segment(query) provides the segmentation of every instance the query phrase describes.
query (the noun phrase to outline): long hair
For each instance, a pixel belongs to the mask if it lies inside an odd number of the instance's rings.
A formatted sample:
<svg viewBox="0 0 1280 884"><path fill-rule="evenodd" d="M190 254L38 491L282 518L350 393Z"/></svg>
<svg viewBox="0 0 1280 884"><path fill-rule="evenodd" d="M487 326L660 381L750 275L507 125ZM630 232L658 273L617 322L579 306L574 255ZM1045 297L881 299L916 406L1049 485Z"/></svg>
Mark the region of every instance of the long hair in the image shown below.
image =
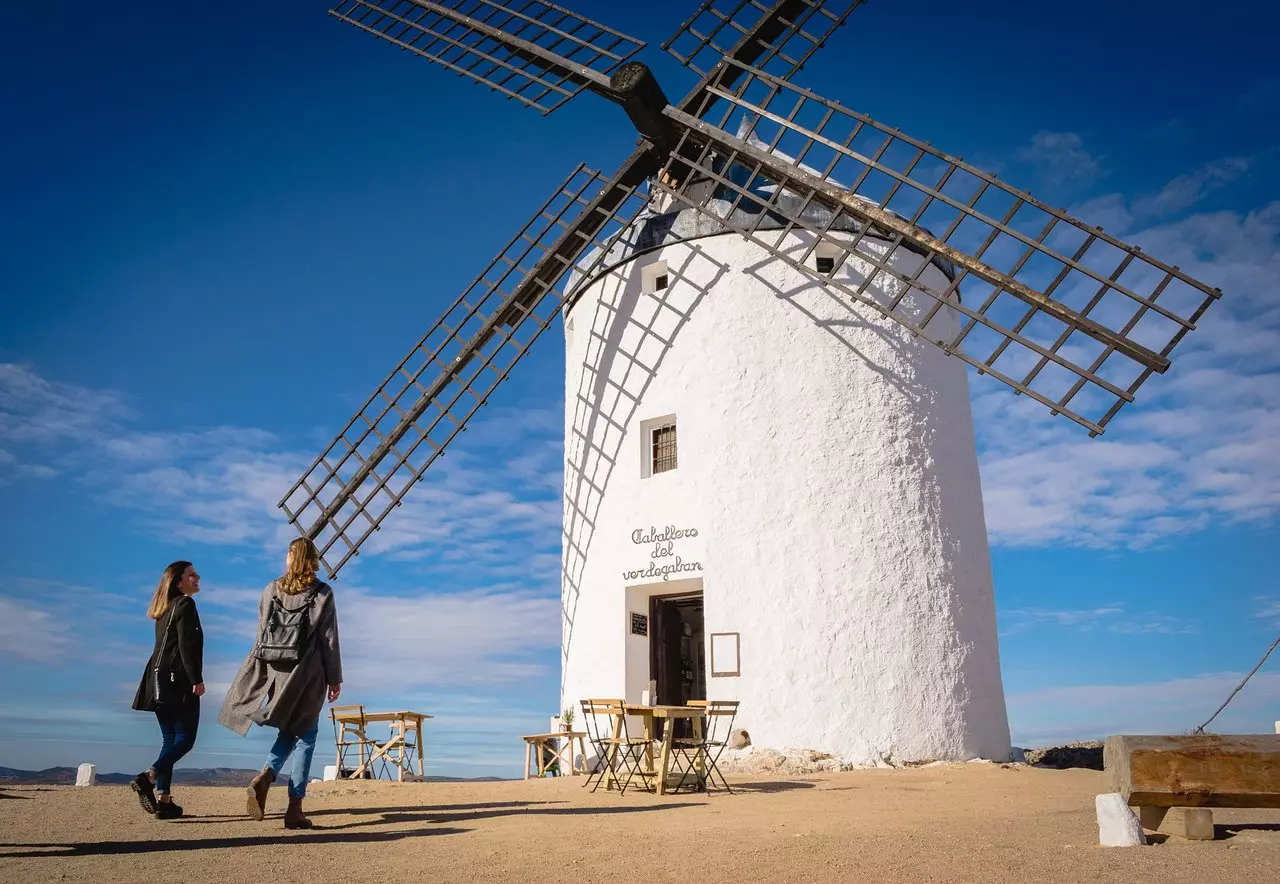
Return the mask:
<svg viewBox="0 0 1280 884"><path fill-rule="evenodd" d="M309 538L299 537L291 542L288 548L285 573L279 578L277 584L279 591L288 594L296 594L307 590L315 580L320 566L320 557L316 546Z"/></svg>
<svg viewBox="0 0 1280 884"><path fill-rule="evenodd" d="M147 612L149 617L157 620L165 614L174 598L181 594L178 586L187 568L193 564L187 561L175 561L166 568L150 601Z"/></svg>

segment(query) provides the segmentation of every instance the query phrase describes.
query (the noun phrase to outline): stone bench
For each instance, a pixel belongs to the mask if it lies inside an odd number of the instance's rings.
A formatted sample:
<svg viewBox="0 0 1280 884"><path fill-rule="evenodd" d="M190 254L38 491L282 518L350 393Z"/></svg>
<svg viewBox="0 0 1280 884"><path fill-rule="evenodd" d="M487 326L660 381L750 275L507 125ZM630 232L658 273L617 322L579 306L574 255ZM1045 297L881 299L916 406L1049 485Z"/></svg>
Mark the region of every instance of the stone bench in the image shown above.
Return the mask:
<svg viewBox="0 0 1280 884"><path fill-rule="evenodd" d="M1111 791L1121 794L1130 806L1136 808L1143 827L1198 840L1211 840L1214 836L1212 808L1280 808L1280 735L1217 735L1202 734L1183 736L1122 735L1109 737L1104 744L1104 768L1111 782Z"/></svg>

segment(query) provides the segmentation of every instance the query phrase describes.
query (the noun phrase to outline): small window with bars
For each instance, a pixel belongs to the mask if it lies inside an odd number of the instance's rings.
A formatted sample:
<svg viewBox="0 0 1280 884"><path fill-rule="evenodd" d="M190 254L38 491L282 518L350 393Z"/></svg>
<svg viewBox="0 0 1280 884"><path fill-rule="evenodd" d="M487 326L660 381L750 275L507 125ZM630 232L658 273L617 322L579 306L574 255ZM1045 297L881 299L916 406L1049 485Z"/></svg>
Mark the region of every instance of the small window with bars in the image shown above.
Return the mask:
<svg viewBox="0 0 1280 884"><path fill-rule="evenodd" d="M674 471L678 467L677 447L676 416L673 412L643 420L639 424L637 436L639 441L639 461L641 478L649 478L659 473Z"/></svg>
<svg viewBox="0 0 1280 884"><path fill-rule="evenodd" d="M651 473L656 474L673 470L677 468L677 438L676 423L671 423L652 429L650 436L651 452Z"/></svg>

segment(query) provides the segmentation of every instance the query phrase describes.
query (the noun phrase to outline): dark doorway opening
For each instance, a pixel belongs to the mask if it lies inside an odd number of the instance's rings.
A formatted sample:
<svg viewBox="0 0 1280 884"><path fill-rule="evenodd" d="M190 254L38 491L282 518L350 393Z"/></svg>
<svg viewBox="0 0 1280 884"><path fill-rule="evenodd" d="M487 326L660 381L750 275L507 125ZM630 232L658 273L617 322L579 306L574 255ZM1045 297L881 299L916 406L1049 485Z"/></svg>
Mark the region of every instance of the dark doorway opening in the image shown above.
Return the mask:
<svg viewBox="0 0 1280 884"><path fill-rule="evenodd" d="M706 700L705 643L702 593L650 597L650 676L656 689L655 705L685 705L689 700ZM681 730L690 728L689 720L679 720L675 736L682 736Z"/></svg>

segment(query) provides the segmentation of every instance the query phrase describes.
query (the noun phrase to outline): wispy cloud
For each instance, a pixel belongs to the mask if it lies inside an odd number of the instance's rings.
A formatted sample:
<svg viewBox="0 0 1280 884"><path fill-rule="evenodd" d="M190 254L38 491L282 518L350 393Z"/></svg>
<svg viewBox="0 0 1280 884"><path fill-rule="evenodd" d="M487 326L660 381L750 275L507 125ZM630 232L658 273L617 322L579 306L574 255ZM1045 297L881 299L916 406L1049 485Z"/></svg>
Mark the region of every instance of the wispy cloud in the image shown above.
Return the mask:
<svg viewBox="0 0 1280 884"><path fill-rule="evenodd" d="M1247 157L1228 157L1213 161L1193 172L1177 176L1156 193L1136 200L1133 205L1133 212L1140 216L1163 217L1187 210L1195 205L1211 193L1236 181L1247 175L1254 163Z"/></svg>
<svg viewBox="0 0 1280 884"><path fill-rule="evenodd" d="M974 409L988 525L995 543L1012 546L1063 544L1092 547L1150 546L1213 524L1268 520L1280 509L1280 461L1272 455L1280 424L1280 201L1250 211L1202 213L1134 232L1129 237L1147 251L1226 292L1173 355L1173 367L1165 376L1152 378L1100 439L1092 440L1036 404L974 379ZM1115 195L1094 203L1117 212L1127 209L1127 202Z"/></svg>
<svg viewBox="0 0 1280 884"><path fill-rule="evenodd" d="M1206 674L1151 683L1079 685L1010 693L1007 697L1013 741L1019 746L1040 746L1078 739L1100 739L1113 734L1138 733L1187 733L1205 720L1240 682L1244 673L1231 672ZM1209 729L1227 733L1269 733L1280 701L1280 673L1258 672Z"/></svg>
<svg viewBox="0 0 1280 884"><path fill-rule="evenodd" d="M1196 624L1158 612L1129 612L1123 603L1117 602L1092 608L1074 609L1023 608L999 611L1000 635L1008 636L1040 628L1062 629L1086 632L1102 632L1125 635L1156 634L1187 634L1196 632Z"/></svg>
<svg viewBox="0 0 1280 884"><path fill-rule="evenodd" d="M560 636L559 594L537 593L509 585L449 593L413 592L393 596L342 586L337 597L343 646L347 681L357 690L403 693L429 686L495 685L553 676Z"/></svg>
<svg viewBox="0 0 1280 884"><path fill-rule="evenodd" d="M273 557L293 534L276 505L314 455L291 447L277 435L257 428L220 426L162 433L142 428L143 418L127 406L121 394L48 381L28 367L0 364L0 481L56 473L81 484L104 503L133 513L137 529L162 539L266 551ZM433 565L502 578L515 574L554 581L558 568L562 415L555 409L535 406L494 408L481 413L445 459L440 460L362 550L364 555L414 562L430 559Z"/></svg>
<svg viewBox="0 0 1280 884"><path fill-rule="evenodd" d="M42 663L63 660L72 644L72 638L67 622L58 618L53 613L32 602L0 596L0 657L7 657L13 660Z"/></svg>
<svg viewBox="0 0 1280 884"><path fill-rule="evenodd" d="M1280 627L1280 596L1272 596L1270 597L1261 597L1256 600L1259 606L1258 610L1254 611L1254 617L1268 622L1275 626Z"/></svg>
<svg viewBox="0 0 1280 884"><path fill-rule="evenodd" d="M1086 150L1081 135L1073 132L1039 131L1032 136L1030 144L1018 151L1017 158L1025 164L1041 169L1057 183L1070 186L1085 187L1097 180L1103 172L1098 160Z"/></svg>

